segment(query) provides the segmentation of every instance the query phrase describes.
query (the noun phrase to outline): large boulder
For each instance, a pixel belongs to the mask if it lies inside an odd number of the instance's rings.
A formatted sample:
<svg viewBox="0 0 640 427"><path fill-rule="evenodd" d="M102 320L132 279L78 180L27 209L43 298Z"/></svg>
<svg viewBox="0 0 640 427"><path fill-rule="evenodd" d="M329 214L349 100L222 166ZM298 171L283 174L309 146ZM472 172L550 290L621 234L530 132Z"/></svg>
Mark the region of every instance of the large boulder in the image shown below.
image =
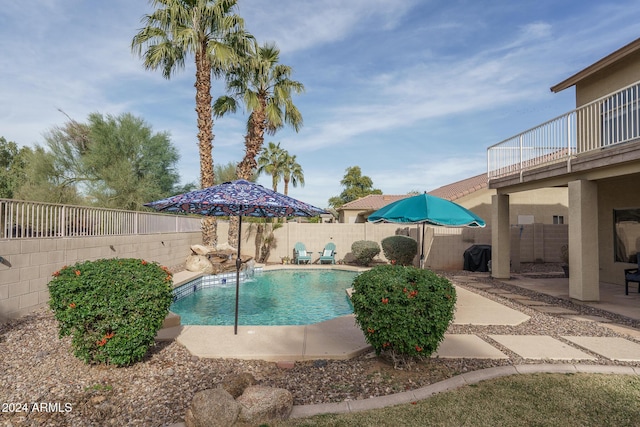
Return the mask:
<svg viewBox="0 0 640 427"><path fill-rule="evenodd" d="M242 374L232 375L228 376L221 384L221 387L224 389L235 398L237 398L242 395L247 387L251 386L256 384L256 379L252 374L248 373L240 373Z"/></svg>
<svg viewBox="0 0 640 427"><path fill-rule="evenodd" d="M209 255L213 250L212 248L202 245L195 244L190 246L191 251L196 255Z"/></svg>
<svg viewBox="0 0 640 427"><path fill-rule="evenodd" d="M235 400L241 405L241 411L238 420L255 426L272 420L283 420L288 419L293 407L293 396L288 390L263 386L255 385L246 388L243 394Z"/></svg>
<svg viewBox="0 0 640 427"><path fill-rule="evenodd" d="M215 248L217 252L228 251L235 253L236 253L237 250L226 242L225 243L219 244Z"/></svg>
<svg viewBox="0 0 640 427"><path fill-rule="evenodd" d="M226 427L234 425L238 419L242 407L228 392L221 388L203 390L196 393L185 415L185 423L187 427Z"/></svg>
<svg viewBox="0 0 640 427"><path fill-rule="evenodd" d="M187 271L197 272L201 272L207 274L215 274L213 265L206 255L189 255L186 260L185 267Z"/></svg>

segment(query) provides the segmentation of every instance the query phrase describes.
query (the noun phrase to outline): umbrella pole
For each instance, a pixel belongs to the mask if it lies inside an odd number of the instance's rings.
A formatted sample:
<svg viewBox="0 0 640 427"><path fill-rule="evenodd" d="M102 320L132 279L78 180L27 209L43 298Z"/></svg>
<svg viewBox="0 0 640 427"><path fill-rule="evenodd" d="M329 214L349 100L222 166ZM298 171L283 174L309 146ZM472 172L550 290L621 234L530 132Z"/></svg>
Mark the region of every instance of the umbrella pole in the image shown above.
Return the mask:
<svg viewBox="0 0 640 427"><path fill-rule="evenodd" d="M238 321L239 294L239 282L241 263L242 263L240 254L241 244L241 216L239 216L239 223L237 251L236 266L236 289L235 312L234 335L237 335Z"/></svg>
<svg viewBox="0 0 640 427"><path fill-rule="evenodd" d="M420 264L420 268L423 269L424 267L424 247L425 229L425 225L423 221L422 226L422 230L421 249Z"/></svg>

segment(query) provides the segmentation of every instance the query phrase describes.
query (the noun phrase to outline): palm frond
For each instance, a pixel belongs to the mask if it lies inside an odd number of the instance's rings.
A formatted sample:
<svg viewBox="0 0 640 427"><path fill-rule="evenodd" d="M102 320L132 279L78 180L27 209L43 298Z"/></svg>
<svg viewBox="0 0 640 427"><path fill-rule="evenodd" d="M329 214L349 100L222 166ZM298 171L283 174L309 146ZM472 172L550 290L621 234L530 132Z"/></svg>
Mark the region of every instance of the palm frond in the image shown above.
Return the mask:
<svg viewBox="0 0 640 427"><path fill-rule="evenodd" d="M238 104L236 100L232 97L228 96L220 96L214 103L213 107L214 113L217 117L221 117L229 113L235 113L237 110Z"/></svg>

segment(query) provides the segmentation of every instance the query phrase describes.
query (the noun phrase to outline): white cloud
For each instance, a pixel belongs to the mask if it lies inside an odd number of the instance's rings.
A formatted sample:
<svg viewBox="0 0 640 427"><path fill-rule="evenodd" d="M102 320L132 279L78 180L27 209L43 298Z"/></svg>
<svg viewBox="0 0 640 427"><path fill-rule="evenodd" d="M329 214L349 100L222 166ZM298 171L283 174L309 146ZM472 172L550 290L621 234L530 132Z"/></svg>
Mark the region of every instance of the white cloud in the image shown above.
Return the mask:
<svg viewBox="0 0 640 427"><path fill-rule="evenodd" d="M247 29L261 40L275 40L283 53L291 53L334 42L343 41L354 32L372 25L385 30L390 30L396 27L400 18L411 9L418 0L395 0L391 2L384 0L332 0L314 1L280 0L275 8L260 0L249 0L240 5L240 12L245 18Z"/></svg>
<svg viewBox="0 0 640 427"><path fill-rule="evenodd" d="M640 10L635 1L613 3L571 0L547 10L532 3L495 2L485 3L406 0L283 0L276 3L259 0L244 0L239 3L248 28L261 41L274 40L281 49L283 62L295 68L293 78L304 83L308 92L295 98L306 122L299 135L287 129L265 140L280 141L293 154L297 154L305 171L307 186L290 190L293 196L323 207L328 199L343 191L339 183L347 166L359 165L385 192L402 194L412 190L428 190L483 172L485 147L572 108L572 94L550 95L549 87L637 37L637 20ZM193 67L190 63L167 82L158 71L145 71L141 60L130 52L130 40L141 26L140 17L152 10L149 2L60 0L32 0L29 7L20 2L6 2L0 12L0 135L21 145L41 142L43 133L67 119L56 109L60 108L79 121L92 112L111 114L130 112L147 120L155 131L169 131L181 154L180 171L184 182L199 180L199 163L194 108ZM237 115L215 120L214 163L237 161L244 155L245 116ZM221 83L214 84L214 97L222 94Z"/></svg>

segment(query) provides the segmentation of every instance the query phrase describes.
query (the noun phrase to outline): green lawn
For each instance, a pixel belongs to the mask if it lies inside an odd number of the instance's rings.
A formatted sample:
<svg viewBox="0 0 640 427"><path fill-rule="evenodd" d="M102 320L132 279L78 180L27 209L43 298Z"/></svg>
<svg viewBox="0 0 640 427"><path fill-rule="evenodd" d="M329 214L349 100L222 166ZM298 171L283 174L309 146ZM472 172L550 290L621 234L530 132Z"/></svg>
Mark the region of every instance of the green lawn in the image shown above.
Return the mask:
<svg viewBox="0 0 640 427"><path fill-rule="evenodd" d="M416 403L345 415L323 415L305 419L293 419L272 426L391 426L395 427L408 426L519 426L564 426L640 426L640 377L627 375L581 374L532 374L510 376L467 386L457 390L440 394Z"/></svg>

